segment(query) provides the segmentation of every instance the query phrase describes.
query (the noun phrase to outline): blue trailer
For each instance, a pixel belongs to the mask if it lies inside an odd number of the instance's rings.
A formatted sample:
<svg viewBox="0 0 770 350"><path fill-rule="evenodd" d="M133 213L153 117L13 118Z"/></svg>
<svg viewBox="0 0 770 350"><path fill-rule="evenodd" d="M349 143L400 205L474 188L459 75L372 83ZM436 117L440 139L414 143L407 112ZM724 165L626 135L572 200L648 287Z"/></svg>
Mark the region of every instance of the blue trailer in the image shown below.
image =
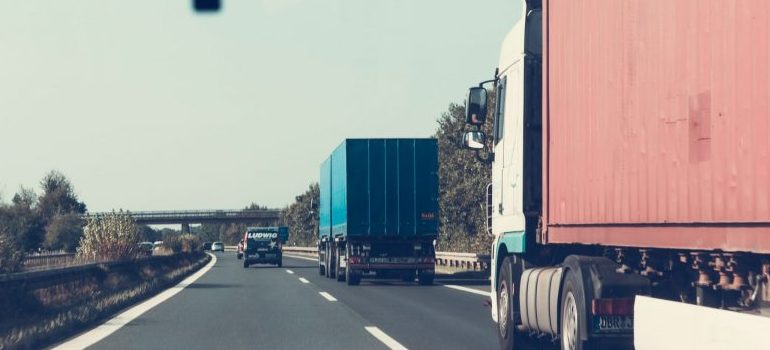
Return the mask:
<svg viewBox="0 0 770 350"><path fill-rule="evenodd" d="M436 139L345 139L321 165L320 180L319 229L319 274L353 285L358 284L363 276L397 276L413 282L416 277L421 284L431 284L434 276L435 258L434 242L438 232L438 148Z"/></svg>

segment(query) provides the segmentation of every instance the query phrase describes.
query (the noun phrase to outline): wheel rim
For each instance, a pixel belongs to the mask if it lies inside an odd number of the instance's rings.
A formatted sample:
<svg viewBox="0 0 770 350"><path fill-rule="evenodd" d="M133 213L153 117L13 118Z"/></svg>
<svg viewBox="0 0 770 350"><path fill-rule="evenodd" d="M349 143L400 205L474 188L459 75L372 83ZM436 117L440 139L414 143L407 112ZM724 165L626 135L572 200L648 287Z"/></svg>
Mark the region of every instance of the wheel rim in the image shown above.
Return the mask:
<svg viewBox="0 0 770 350"><path fill-rule="evenodd" d="M574 350L577 349L578 333L578 319L577 305L572 291L569 291L566 296L562 321L562 349Z"/></svg>
<svg viewBox="0 0 770 350"><path fill-rule="evenodd" d="M500 335L504 338L506 337L509 318L509 295L507 285L504 280L500 285L500 290L498 298L498 319L499 329Z"/></svg>

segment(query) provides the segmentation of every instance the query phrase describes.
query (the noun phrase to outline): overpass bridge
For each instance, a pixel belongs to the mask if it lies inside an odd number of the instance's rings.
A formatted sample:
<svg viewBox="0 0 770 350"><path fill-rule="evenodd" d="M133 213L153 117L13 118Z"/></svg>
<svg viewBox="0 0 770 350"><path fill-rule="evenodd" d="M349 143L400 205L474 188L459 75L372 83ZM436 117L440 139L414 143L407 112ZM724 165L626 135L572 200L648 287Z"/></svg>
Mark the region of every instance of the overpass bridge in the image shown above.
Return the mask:
<svg viewBox="0 0 770 350"><path fill-rule="evenodd" d="M157 225L180 224L183 232L190 232L190 224L216 223L235 223L252 224L262 226L272 226L277 224L280 219L280 210L276 209L246 210L224 209L216 209L212 210L196 210L174 211L140 211L128 212L136 221L139 225ZM87 218L109 214L109 212L86 213L83 218Z"/></svg>

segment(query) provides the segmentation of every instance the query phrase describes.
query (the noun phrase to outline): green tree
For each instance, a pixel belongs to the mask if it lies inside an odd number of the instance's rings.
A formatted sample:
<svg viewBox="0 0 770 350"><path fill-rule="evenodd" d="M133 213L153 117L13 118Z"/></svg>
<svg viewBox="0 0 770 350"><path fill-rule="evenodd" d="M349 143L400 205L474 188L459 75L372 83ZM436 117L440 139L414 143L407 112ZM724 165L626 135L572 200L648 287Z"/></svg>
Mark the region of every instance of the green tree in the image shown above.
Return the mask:
<svg viewBox="0 0 770 350"><path fill-rule="evenodd" d="M83 223L79 214L68 213L66 214L55 214L46 227L45 240L43 245L45 249L54 250L62 249L69 252L75 252L82 235L83 235Z"/></svg>
<svg viewBox="0 0 770 350"><path fill-rule="evenodd" d="M491 165L478 160L474 152L463 148L463 137L466 132L476 128L465 124L465 106L450 103L447 111L438 120L439 127L435 135L438 141L439 149L440 215L440 233L437 245L437 250L476 252L489 252L492 238L485 233L485 188L491 181ZM494 110L494 93L491 98L488 113L490 120ZM492 130L490 121L481 128L489 137Z"/></svg>
<svg viewBox="0 0 770 350"><path fill-rule="evenodd" d="M289 227L289 245L306 246L315 246L317 239L317 231L319 220L317 205L320 199L320 189L318 183L312 183L305 192L295 197L295 202L282 210L281 215L282 225Z"/></svg>
<svg viewBox="0 0 770 350"><path fill-rule="evenodd" d="M44 192L40 197L38 203L38 208L43 219L46 223L53 218L55 214L75 213L82 214L86 212L86 207L85 203L79 201L72 184L62 173L52 170L42 179L40 184Z"/></svg>
<svg viewBox="0 0 770 350"><path fill-rule="evenodd" d="M37 196L33 190L25 187L20 187L19 191L14 196L10 205L0 205L0 227L4 228L7 233L13 236L14 242L18 243L23 251L29 251L39 248L44 239L44 223L36 206Z"/></svg>
<svg viewBox="0 0 770 350"><path fill-rule="evenodd" d="M20 246L16 241L14 236L8 232L5 227L0 227L0 273L10 273L15 272L21 269L23 261L23 253Z"/></svg>

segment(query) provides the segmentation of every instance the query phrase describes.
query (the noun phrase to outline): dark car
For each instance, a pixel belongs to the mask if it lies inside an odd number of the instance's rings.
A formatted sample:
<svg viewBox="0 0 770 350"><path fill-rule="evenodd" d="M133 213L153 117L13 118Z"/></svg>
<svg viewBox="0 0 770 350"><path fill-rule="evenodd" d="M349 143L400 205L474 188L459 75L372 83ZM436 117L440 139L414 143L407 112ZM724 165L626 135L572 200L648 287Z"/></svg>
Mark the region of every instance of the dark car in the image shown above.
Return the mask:
<svg viewBox="0 0 770 350"><path fill-rule="evenodd" d="M203 250L206 251L211 250L212 244L212 242L204 242L203 245Z"/></svg>
<svg viewBox="0 0 770 350"><path fill-rule="evenodd" d="M249 227L244 237L245 244L243 254L243 267L247 268L252 264L274 264L281 268L282 264L282 245L288 238L288 228L284 227Z"/></svg>

